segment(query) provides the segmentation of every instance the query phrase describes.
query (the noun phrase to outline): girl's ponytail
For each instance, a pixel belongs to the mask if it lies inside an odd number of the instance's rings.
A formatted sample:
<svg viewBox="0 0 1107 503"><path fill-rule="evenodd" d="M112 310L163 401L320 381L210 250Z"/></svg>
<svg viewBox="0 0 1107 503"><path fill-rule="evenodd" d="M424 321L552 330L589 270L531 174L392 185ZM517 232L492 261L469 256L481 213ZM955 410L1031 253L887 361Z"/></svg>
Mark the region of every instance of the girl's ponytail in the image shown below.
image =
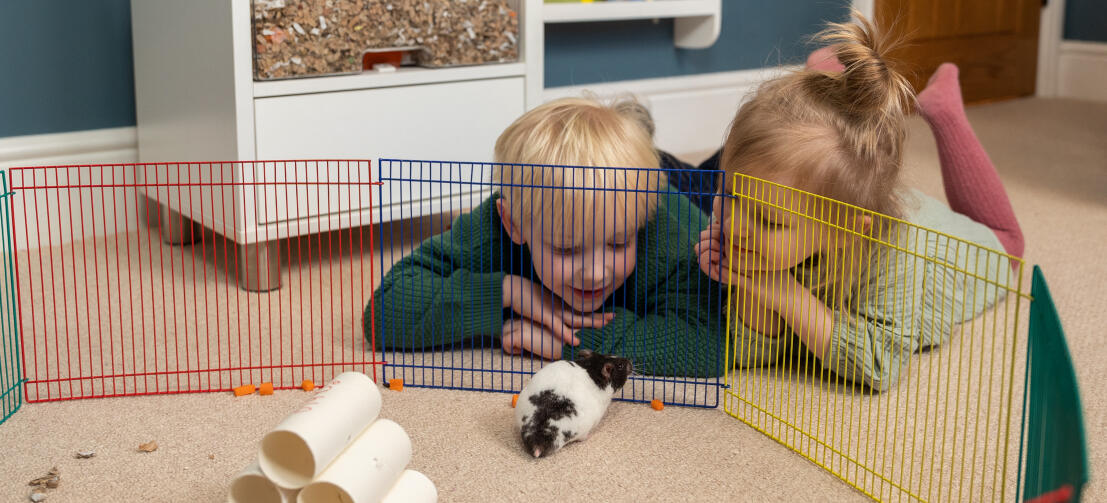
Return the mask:
<svg viewBox="0 0 1107 503"><path fill-rule="evenodd" d="M854 11L855 23L832 23L815 36L815 40L833 46L837 59L845 68L840 74L812 71L808 71L805 79L809 92L820 96L839 111L863 133L856 139L862 153L873 153L873 149L901 144L902 138L887 138L887 132L902 132L909 111L914 105L914 91L906 78L892 67L886 56L896 44L887 33L882 32L866 18Z"/></svg>
<svg viewBox="0 0 1107 503"><path fill-rule="evenodd" d="M889 65L885 55L896 45L887 33L882 33L866 18L855 14L857 23L832 23L816 36L817 40L834 45L836 56L845 69L840 76L841 97L853 105L852 109L861 114L906 114L914 101L914 93L909 82Z"/></svg>

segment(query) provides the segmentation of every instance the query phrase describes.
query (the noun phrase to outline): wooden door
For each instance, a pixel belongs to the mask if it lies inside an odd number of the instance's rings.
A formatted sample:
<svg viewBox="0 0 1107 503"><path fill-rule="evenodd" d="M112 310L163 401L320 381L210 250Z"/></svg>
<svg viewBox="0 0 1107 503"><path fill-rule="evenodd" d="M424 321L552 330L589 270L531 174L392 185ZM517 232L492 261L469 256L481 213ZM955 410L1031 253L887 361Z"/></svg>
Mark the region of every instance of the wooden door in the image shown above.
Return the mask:
<svg viewBox="0 0 1107 503"><path fill-rule="evenodd" d="M963 95L966 102L990 101L1030 95L1035 91L1039 18L1043 0L877 0L875 14L878 23L902 37L905 44L891 55L903 63L903 69L917 90L921 90L934 70L943 62L953 62L959 66Z"/></svg>

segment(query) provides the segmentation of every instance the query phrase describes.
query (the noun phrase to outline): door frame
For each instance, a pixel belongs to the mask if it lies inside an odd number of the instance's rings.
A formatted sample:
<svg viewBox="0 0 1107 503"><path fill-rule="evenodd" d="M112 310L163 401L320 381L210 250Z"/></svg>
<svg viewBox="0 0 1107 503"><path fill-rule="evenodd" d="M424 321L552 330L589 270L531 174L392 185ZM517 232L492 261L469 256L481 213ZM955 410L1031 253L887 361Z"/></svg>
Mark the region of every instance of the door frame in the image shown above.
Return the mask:
<svg viewBox="0 0 1107 503"><path fill-rule="evenodd" d="M1058 97L1059 79L1059 62L1063 37L1063 29L1065 6L1065 0L1048 0L1048 4L1041 11L1039 38L1039 47L1036 90L1036 97Z"/></svg>
<svg viewBox="0 0 1107 503"><path fill-rule="evenodd" d="M1038 60L1036 75L1035 95L1039 97L1055 97L1058 93L1058 65L1063 35L1063 28L1065 0L1048 0L1048 4L1041 10L1038 49ZM852 0L852 7L869 19L873 19L875 15L875 0Z"/></svg>

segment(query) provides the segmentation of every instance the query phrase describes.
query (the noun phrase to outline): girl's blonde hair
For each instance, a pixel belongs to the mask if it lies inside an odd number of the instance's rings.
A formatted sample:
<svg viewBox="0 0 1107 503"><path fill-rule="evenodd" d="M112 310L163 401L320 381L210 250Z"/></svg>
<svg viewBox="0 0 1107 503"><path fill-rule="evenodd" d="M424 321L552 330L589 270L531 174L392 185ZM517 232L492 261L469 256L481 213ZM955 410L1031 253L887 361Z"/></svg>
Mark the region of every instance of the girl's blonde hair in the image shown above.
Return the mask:
<svg viewBox="0 0 1107 503"><path fill-rule="evenodd" d="M896 217L902 216L900 182L907 115L914 102L914 93L908 81L892 67L885 55L894 44L887 33L883 33L867 19L855 12L856 23L833 23L814 37L817 41L831 45L844 70L840 73L804 69L764 83L752 98L740 107L724 145L721 163L726 174L724 184L729 194L735 173L770 179L786 178L800 189L873 212ZM854 278L842 278L842 265L832 257L824 257L824 262L819 265L822 288L846 279L846 286L854 286L856 275L865 273L849 266ZM844 208L834 212L834 225L851 226L851 217L858 213ZM887 235L884 225L893 220L876 217L870 220L875 227L868 230L869 235ZM813 215L825 222L827 215Z"/></svg>
<svg viewBox="0 0 1107 503"><path fill-rule="evenodd" d="M524 228L538 222L545 241L559 246L580 245L592 227L608 234L620 229L633 234L651 218L656 208L657 192L664 182L664 176L658 169L659 158L652 141L651 122L643 106L633 99L623 99L608 105L590 97L559 99L539 106L521 116L502 133L496 143L493 183L497 185L515 223Z"/></svg>
<svg viewBox="0 0 1107 503"><path fill-rule="evenodd" d="M906 129L907 112L915 98L909 82L891 67L884 56L892 42L864 17L858 16L858 23L833 23L815 37L817 41L833 44L836 56L846 69L840 73L803 70L769 81L761 86L754 97L739 109L724 146L721 162L727 175L727 185L735 171L750 175L786 172L803 188L812 192L891 216L900 216L900 202L897 197Z"/></svg>

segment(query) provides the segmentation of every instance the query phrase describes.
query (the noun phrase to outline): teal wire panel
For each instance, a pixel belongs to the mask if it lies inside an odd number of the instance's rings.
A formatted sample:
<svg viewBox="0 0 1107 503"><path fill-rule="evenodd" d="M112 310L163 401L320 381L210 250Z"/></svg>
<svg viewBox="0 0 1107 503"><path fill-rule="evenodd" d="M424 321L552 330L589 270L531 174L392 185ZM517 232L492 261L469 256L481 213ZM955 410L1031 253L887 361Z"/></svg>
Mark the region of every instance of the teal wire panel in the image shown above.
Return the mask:
<svg viewBox="0 0 1107 503"><path fill-rule="evenodd" d="M1024 416L1024 438L1025 442L1022 501L1080 501L1081 492L1088 479L1087 446L1077 381L1061 322L1044 277L1039 267L1035 266L1033 273L1027 370L1027 410Z"/></svg>
<svg viewBox="0 0 1107 503"><path fill-rule="evenodd" d="M17 311L12 237L11 200L14 195L9 189L7 172L0 171L0 240L2 240L0 258L3 273L0 277L0 425L12 416L23 405L21 364L17 318Z"/></svg>

